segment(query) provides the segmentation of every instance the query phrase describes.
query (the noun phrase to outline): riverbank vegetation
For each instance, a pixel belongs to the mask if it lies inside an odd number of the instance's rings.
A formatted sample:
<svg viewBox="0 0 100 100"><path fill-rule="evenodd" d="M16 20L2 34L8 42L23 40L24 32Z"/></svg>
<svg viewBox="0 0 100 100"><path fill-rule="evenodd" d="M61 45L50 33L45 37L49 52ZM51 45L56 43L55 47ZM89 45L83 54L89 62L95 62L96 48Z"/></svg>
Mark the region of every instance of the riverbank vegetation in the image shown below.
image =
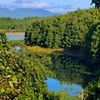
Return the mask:
<svg viewBox="0 0 100 100"><path fill-rule="evenodd" d="M0 17L0 21L1 25L0 23L0 29L2 29L9 33L10 31L10 33L13 32L13 33L16 32L20 33L21 32L25 32L25 31L27 27L28 26L34 22L35 21L40 19L42 18L36 17L26 17L22 19L19 18L19 19L7 17Z"/></svg>
<svg viewBox="0 0 100 100"><path fill-rule="evenodd" d="M20 42L7 42L6 36L4 31L0 31L0 89L1 87L0 94L0 98L7 99L12 99L16 100L20 99L37 100L62 100L61 97L62 95L58 93L51 92L47 89L47 85L44 81L48 76L53 77L55 77L55 74L49 70L49 66L52 64L52 60L49 54L54 53L66 54L70 56L74 56L74 58L78 57L79 64L82 63L82 67L78 66L79 70L75 69L74 65L78 65L77 64L74 60L70 67L69 61L70 62L70 59L66 58L60 58L63 59L67 59L68 61L69 62L63 62L59 59L52 56L55 61L56 62L53 63L58 67L53 68L51 66L50 69L54 69L54 71L58 75L60 80L62 80L61 78L66 78L64 74L63 75L60 79L58 72L62 70L57 69L61 66L62 62L65 66L64 67L66 69L66 73L68 73L67 70L70 68L69 74L71 74L74 69L75 73L80 73L86 68L86 70L94 75L93 82L90 81L86 90L85 93L86 100L91 100L91 98L94 98L94 100L100 98L100 65L100 33L100 23L99 16L97 19L98 13L97 9L92 8L87 10L88 9L80 10L78 7L78 10L74 12L69 12L66 14L57 16L42 18L34 17L36 18L30 18L30 17L22 19L0 18L0 22L1 20L2 22L0 25L0 29L4 29L7 32L11 31L15 32L20 31L20 32L25 31L25 36L24 43L26 44L20 44ZM76 74L76 78L76 80L80 80L79 81L78 83L82 82L81 77L84 78L78 74ZM16 50L16 48L12 48L13 45L13 47L18 46L18 43L23 49ZM73 82L74 80L73 78L75 75L74 73L72 77L70 77ZM83 68L83 67L84 64L88 67ZM73 70L70 70L71 66ZM64 97L62 97L63 99L64 100Z"/></svg>
<svg viewBox="0 0 100 100"><path fill-rule="evenodd" d="M37 53L33 53L31 50L30 52L24 49L25 48L23 44L19 46L24 48L16 52L15 48L11 48L14 46L14 43L12 47L11 43L13 42L8 41L6 35L5 31L0 30L0 99L9 100L29 100L57 100L55 99L62 100L66 100L66 98L72 98L72 100L76 100L80 99L77 97L73 97L67 93L63 91L57 92L59 93L54 92L50 92L47 87L47 85L44 80L48 77L55 77L55 75L46 67L50 62L50 57L47 55L49 54L44 54L42 53L38 55ZM40 59L39 61L40 57L42 57L41 62Z"/></svg>
<svg viewBox="0 0 100 100"><path fill-rule="evenodd" d="M93 85L93 88L90 84L88 89L89 91L85 94L89 96L86 97L86 99L93 98L97 99L100 98L99 93L100 92L99 87L99 79L100 75L99 74L100 72L96 72L99 70L100 59L100 35L99 37L100 29L100 23L97 9L92 8L88 10L82 10L78 9L78 10L74 12L70 12L64 15L55 16L48 18L43 19L35 22L26 29L25 34L25 44L29 46L38 46L36 45L46 48L62 48L70 50L76 51L83 55L84 55L83 60L84 63L88 66L87 69L91 72L95 71L94 72L97 77L94 83L89 83ZM97 83L95 86L95 82Z"/></svg>

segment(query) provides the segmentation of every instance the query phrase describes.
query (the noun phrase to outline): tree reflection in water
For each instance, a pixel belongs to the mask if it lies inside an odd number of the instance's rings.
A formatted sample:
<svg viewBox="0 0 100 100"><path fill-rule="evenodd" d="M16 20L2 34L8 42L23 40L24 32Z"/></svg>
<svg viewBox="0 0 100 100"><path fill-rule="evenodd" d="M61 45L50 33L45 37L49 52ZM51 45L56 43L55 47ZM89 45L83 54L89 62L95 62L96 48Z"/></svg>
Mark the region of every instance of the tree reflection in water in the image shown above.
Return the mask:
<svg viewBox="0 0 100 100"><path fill-rule="evenodd" d="M80 85L84 88L88 83L91 79L92 78L91 74L88 74L90 73L86 71L86 67L84 63L83 64L79 58L72 58L65 55L53 54L51 56L52 61L52 65L49 66L49 69L53 71L56 75L56 79L60 81L62 85L62 83L72 84L75 84Z"/></svg>

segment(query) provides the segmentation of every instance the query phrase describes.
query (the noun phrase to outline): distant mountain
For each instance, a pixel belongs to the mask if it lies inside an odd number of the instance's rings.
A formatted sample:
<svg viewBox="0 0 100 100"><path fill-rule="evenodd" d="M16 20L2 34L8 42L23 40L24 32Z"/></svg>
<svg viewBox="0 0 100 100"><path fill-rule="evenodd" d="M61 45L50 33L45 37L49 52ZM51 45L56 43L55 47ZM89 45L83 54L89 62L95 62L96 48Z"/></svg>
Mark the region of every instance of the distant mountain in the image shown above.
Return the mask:
<svg viewBox="0 0 100 100"><path fill-rule="evenodd" d="M46 10L40 9L35 9L25 8L21 8L14 10L10 10L6 8L0 8L0 17L5 17L18 18L22 18L30 16L30 17L35 16L41 17L45 16L43 17L50 16L57 15L54 13L50 12Z"/></svg>

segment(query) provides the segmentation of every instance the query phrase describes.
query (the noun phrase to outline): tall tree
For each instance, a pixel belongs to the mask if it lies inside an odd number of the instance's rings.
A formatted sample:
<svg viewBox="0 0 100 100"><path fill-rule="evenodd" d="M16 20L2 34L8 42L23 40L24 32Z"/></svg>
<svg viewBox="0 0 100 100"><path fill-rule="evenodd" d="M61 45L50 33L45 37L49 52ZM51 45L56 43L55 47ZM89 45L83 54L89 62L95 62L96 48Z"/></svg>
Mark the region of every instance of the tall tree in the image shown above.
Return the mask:
<svg viewBox="0 0 100 100"><path fill-rule="evenodd" d="M94 3L96 8L99 8L100 6L100 0L92 0L92 4L91 2L92 5Z"/></svg>

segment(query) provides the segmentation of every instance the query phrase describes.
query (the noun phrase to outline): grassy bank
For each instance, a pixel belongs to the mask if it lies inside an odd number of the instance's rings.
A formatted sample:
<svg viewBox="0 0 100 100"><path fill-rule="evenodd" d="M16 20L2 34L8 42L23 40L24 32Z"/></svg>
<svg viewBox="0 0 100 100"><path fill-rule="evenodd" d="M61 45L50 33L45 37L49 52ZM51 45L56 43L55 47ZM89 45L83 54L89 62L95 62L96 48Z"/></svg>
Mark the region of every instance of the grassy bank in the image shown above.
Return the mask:
<svg viewBox="0 0 100 100"><path fill-rule="evenodd" d="M11 40L10 42L12 46L16 46L16 45L21 47L24 48L25 48L33 52L42 52L51 54L54 53L58 54L65 55L73 57L83 57L83 52L79 50L73 50L61 48L55 49L45 48L38 46L27 46L24 44L24 40L23 42L18 40Z"/></svg>
<svg viewBox="0 0 100 100"><path fill-rule="evenodd" d="M75 57L83 57L83 54L77 50L70 50L61 48L57 49L43 48L38 46L34 46L30 47L32 46L27 46L27 50L28 49L34 52L41 52L52 53L56 53L65 55Z"/></svg>

